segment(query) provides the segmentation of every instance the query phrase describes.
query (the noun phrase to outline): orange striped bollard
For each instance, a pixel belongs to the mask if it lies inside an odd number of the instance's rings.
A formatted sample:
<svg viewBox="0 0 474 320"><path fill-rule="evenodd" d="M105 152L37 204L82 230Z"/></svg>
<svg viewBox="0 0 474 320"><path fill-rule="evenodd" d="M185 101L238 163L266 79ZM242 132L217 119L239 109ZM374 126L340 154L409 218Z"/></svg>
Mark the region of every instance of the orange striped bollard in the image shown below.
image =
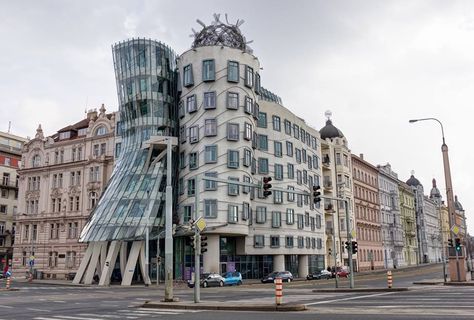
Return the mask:
<svg viewBox="0 0 474 320"><path fill-rule="evenodd" d="M387 278L388 288L392 288L392 273L389 269L389 271L387 271Z"/></svg>
<svg viewBox="0 0 474 320"><path fill-rule="evenodd" d="M274 282L275 284L275 291L276 305L281 305L282 301L282 293L283 287L282 282L282 278L275 278Z"/></svg>
<svg viewBox="0 0 474 320"><path fill-rule="evenodd" d="M6 282L6 289L9 290L11 285L11 277L7 277Z"/></svg>

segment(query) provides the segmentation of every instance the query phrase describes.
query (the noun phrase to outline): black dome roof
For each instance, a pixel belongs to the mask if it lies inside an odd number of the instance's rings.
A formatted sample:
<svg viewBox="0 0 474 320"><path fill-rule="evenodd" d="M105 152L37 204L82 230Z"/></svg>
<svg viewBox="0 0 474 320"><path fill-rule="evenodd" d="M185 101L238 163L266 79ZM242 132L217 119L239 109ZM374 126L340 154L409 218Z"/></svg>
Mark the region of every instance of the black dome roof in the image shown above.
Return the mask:
<svg viewBox="0 0 474 320"><path fill-rule="evenodd" d="M343 133L337 128L333 125L331 120L329 118L326 122L326 126L321 129L320 132L321 139L326 140L324 139L329 138L331 139L337 137L341 138L344 137Z"/></svg>
<svg viewBox="0 0 474 320"><path fill-rule="evenodd" d="M455 197L455 203L454 201L455 209L455 210L462 211L463 211L463 207L462 205L458 200L457 194Z"/></svg>
<svg viewBox="0 0 474 320"><path fill-rule="evenodd" d="M409 186L413 186L418 187L416 186L421 185L420 181L413 176L415 175L411 175L411 176L406 182Z"/></svg>

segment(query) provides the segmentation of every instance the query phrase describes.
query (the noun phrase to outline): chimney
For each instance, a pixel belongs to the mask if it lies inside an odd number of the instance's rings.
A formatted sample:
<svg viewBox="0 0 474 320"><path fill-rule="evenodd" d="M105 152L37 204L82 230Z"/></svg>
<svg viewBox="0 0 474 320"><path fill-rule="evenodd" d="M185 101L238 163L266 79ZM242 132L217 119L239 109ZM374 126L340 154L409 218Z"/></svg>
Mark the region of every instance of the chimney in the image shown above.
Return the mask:
<svg viewBox="0 0 474 320"><path fill-rule="evenodd" d="M87 119L91 120L95 120L96 119L98 114L97 115L97 110L95 109L89 109L87 112Z"/></svg>
<svg viewBox="0 0 474 320"><path fill-rule="evenodd" d="M361 160L364 160L364 154L362 153L361 152L359 156Z"/></svg>

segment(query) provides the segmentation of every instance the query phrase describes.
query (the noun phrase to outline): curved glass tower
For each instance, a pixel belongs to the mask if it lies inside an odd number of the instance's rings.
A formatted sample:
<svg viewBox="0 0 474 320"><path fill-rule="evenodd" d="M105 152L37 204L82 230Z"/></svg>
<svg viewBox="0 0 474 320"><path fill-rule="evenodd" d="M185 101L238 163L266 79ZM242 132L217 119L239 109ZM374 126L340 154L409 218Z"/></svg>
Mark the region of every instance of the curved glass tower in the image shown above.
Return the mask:
<svg viewBox="0 0 474 320"><path fill-rule="evenodd" d="M155 136L176 136L177 88L176 57L174 52L167 46L157 41L145 39L133 39L113 45L113 54L119 104L120 122L117 126L121 140L121 153L117 161L112 175L106 188L81 234L80 242L88 242L122 240L141 240L145 238L146 229L150 228L152 238L157 236L158 229L164 224L164 207L166 180L166 157L163 157L165 148L153 143ZM177 176L177 167L171 171Z"/></svg>

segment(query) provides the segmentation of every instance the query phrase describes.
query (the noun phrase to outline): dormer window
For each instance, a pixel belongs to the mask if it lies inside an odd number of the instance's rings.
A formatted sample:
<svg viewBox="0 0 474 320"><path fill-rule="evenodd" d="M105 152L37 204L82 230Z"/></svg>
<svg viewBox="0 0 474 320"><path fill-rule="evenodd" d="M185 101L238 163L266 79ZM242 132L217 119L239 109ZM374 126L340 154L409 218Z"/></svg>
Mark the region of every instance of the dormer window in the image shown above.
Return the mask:
<svg viewBox="0 0 474 320"><path fill-rule="evenodd" d="M96 129L96 132L95 136L101 136L107 134L107 130L105 126L101 126Z"/></svg>
<svg viewBox="0 0 474 320"><path fill-rule="evenodd" d="M78 130L78 136L85 136L87 133L87 128L82 128Z"/></svg>
<svg viewBox="0 0 474 320"><path fill-rule="evenodd" d="M32 167L39 167L40 165L41 158L40 155L37 154L33 156L32 161Z"/></svg>
<svg viewBox="0 0 474 320"><path fill-rule="evenodd" d="M71 136L71 132L69 131L65 131L67 132L60 132L59 135L59 139L62 140L69 139Z"/></svg>

